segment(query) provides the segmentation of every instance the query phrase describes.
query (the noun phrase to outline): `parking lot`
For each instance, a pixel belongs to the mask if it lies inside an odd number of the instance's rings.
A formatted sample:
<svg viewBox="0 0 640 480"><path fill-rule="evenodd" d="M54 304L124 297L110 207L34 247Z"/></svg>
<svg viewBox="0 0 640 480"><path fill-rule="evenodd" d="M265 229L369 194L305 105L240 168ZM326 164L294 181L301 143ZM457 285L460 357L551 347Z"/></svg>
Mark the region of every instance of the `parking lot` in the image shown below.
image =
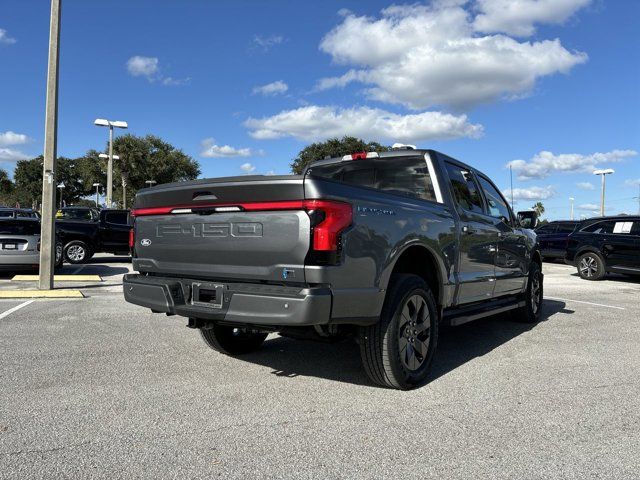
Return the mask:
<svg viewBox="0 0 640 480"><path fill-rule="evenodd" d="M84 267L66 266L65 270L102 274L105 283L77 285L88 298L73 300L0 300L0 478L135 477L251 478L256 477L343 478L353 477L464 478L637 478L640 464L640 282L616 276L597 283L578 279L573 268L559 264L544 264L546 298L543 322L530 327L499 316L443 331L429 385L409 393L372 387L363 370L355 343L324 344L271 337L261 351L235 360L208 349L195 331L185 328L185 318L159 316L123 301L120 281L131 265L125 259L104 255ZM0 282L0 288L11 288L7 275Z"/></svg>

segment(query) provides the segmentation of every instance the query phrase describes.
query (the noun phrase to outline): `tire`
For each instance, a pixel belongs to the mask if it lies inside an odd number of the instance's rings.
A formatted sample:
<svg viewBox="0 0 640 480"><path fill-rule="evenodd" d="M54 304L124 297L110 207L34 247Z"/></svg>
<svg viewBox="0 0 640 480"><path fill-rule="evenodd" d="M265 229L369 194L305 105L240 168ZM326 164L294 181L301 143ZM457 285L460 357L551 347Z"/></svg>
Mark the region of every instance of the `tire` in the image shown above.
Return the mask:
<svg viewBox="0 0 640 480"><path fill-rule="evenodd" d="M359 328L359 341L362 360L367 374L374 383L385 387L406 390L425 384L437 345L439 317L435 299L430 289L424 280L416 275L406 274L392 275L379 322L374 325Z"/></svg>
<svg viewBox="0 0 640 480"><path fill-rule="evenodd" d="M603 259L599 254L592 252L586 252L578 257L576 264L577 266L578 275L582 278L588 280L601 280L605 274L605 263Z"/></svg>
<svg viewBox="0 0 640 480"><path fill-rule="evenodd" d="M68 243L64 248L64 257L66 261L72 264L80 264L85 263L91 258L92 254L91 250L87 244L82 241L76 240Z"/></svg>
<svg viewBox="0 0 640 480"><path fill-rule="evenodd" d="M213 328L200 330L201 335L206 344L212 349L224 354L231 355L240 355L250 353L259 349L267 337L266 333L247 332L245 329L215 324Z"/></svg>
<svg viewBox="0 0 640 480"><path fill-rule="evenodd" d="M530 268L525 295L525 306L514 310L511 316L515 320L522 323L536 323L540 321L544 296L543 281L544 277L537 262L532 262Z"/></svg>
<svg viewBox="0 0 640 480"><path fill-rule="evenodd" d="M60 242L56 242L56 251L55 268L59 268L63 266L64 258L64 251L63 246Z"/></svg>

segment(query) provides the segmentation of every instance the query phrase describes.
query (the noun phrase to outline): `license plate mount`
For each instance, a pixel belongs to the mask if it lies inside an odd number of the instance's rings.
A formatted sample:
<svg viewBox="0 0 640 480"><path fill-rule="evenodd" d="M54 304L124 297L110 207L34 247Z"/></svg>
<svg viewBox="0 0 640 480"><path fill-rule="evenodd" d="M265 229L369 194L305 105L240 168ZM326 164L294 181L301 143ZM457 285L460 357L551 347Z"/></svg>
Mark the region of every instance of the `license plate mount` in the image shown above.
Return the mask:
<svg viewBox="0 0 640 480"><path fill-rule="evenodd" d="M225 286L220 284L194 282L192 285L192 289L191 304L195 306L201 306L209 308L214 308L218 309L222 308L223 303Z"/></svg>
<svg viewBox="0 0 640 480"><path fill-rule="evenodd" d="M6 250L17 250L17 244L13 243L6 243L4 244L3 245L3 249Z"/></svg>

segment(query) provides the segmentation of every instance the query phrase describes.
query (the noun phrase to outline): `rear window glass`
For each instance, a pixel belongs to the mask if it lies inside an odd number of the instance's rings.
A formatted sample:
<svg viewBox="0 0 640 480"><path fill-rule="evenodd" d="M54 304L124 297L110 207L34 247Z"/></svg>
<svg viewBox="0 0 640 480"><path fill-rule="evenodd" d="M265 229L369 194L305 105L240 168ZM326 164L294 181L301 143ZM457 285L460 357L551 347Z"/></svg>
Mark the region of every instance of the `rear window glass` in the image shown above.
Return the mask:
<svg viewBox="0 0 640 480"><path fill-rule="evenodd" d="M90 221L95 219L95 213L90 210L80 209L67 209L63 210L59 210L56 215L56 218L60 219L69 220L86 220Z"/></svg>
<svg viewBox="0 0 640 480"><path fill-rule="evenodd" d="M597 222L586 227L581 230L584 232L600 234L609 234L613 233L615 222L613 221L600 221L602 222Z"/></svg>
<svg viewBox="0 0 640 480"><path fill-rule="evenodd" d="M0 218L13 218L13 214L14 215L12 211L0 211Z"/></svg>
<svg viewBox="0 0 640 480"><path fill-rule="evenodd" d="M0 234L9 235L34 235L40 233L40 223L36 221L19 221L21 220L8 221L0 221Z"/></svg>
<svg viewBox="0 0 640 480"><path fill-rule="evenodd" d="M358 160L314 167L309 170L310 176L330 179L354 185L378 189L390 193L427 200L436 201L435 193L424 156L418 157L370 159L366 160Z"/></svg>

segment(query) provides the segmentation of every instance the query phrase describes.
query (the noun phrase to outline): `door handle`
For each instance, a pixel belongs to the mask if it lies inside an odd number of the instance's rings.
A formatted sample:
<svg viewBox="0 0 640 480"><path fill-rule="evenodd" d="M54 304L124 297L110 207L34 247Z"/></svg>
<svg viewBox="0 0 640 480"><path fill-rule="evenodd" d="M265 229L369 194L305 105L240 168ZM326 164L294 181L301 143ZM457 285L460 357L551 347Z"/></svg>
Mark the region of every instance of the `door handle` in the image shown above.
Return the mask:
<svg viewBox="0 0 640 480"><path fill-rule="evenodd" d="M463 233L469 234L473 234L477 232L476 229L473 228L468 225L464 225L462 228Z"/></svg>

